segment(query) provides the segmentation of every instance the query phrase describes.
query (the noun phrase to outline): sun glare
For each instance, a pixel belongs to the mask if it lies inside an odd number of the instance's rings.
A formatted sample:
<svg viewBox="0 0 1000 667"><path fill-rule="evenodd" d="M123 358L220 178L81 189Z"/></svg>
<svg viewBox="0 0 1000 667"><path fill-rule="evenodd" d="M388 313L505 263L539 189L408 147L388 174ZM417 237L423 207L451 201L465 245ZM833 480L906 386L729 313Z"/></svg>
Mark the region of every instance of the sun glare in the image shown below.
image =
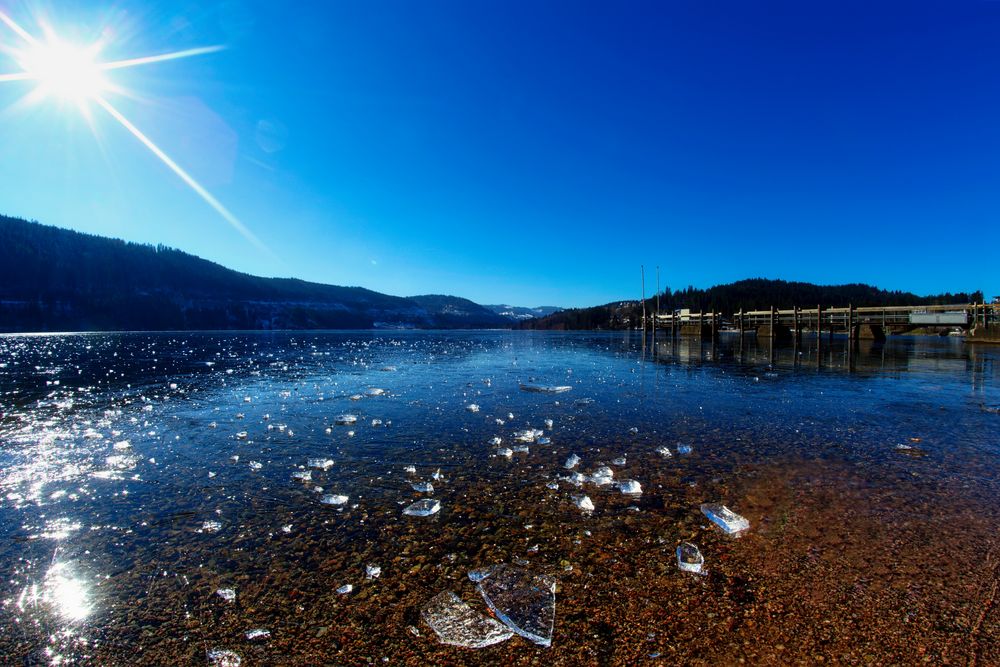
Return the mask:
<svg viewBox="0 0 1000 667"><path fill-rule="evenodd" d="M102 69L95 60L96 48L82 48L67 43L57 42L36 43L26 55L22 64L26 73L37 82L40 90L45 94L80 103L98 96L108 88L108 84L102 73Z"/></svg>

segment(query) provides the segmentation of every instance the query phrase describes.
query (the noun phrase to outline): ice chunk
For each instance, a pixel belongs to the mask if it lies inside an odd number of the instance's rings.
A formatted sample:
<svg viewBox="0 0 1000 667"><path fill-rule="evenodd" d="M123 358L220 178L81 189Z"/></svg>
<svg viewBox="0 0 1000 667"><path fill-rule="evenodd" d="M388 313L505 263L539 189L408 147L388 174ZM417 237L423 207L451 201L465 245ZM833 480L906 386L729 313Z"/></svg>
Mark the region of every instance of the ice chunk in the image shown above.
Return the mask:
<svg viewBox="0 0 1000 667"><path fill-rule="evenodd" d="M248 464L251 470L259 470L263 468L263 464L257 461L256 461L251 460Z"/></svg>
<svg viewBox="0 0 1000 667"><path fill-rule="evenodd" d="M613 480L613 471L607 466L601 466L590 476L589 481L599 486L611 484Z"/></svg>
<svg viewBox="0 0 1000 667"><path fill-rule="evenodd" d="M679 570L697 573L702 572L704 560L703 556L697 546L688 542L684 542L677 547L676 552Z"/></svg>
<svg viewBox="0 0 1000 667"><path fill-rule="evenodd" d="M212 533L217 532L221 529L222 525L220 522L213 520L205 520L199 532L205 532Z"/></svg>
<svg viewBox="0 0 1000 667"><path fill-rule="evenodd" d="M585 495L581 496L574 496L573 499L575 505L580 509L586 512L589 511L594 511L595 507L589 496Z"/></svg>
<svg viewBox="0 0 1000 667"><path fill-rule="evenodd" d="M514 435L515 440L522 442L534 442L535 440L543 435L543 431L538 429L528 429L516 432Z"/></svg>
<svg viewBox="0 0 1000 667"><path fill-rule="evenodd" d="M499 448L496 452L496 456L511 457L514 451L509 448Z"/></svg>
<svg viewBox="0 0 1000 667"><path fill-rule="evenodd" d="M415 474L416 470L415 466L412 465L408 465L404 467L404 472L411 474Z"/></svg>
<svg viewBox="0 0 1000 667"><path fill-rule="evenodd" d="M561 478L574 485L579 487L587 480L586 476L579 472L573 472L567 477Z"/></svg>
<svg viewBox="0 0 1000 667"><path fill-rule="evenodd" d="M672 454L670 450L667 446L662 446L654 450L664 458L671 458Z"/></svg>
<svg viewBox="0 0 1000 667"><path fill-rule="evenodd" d="M376 388L372 387L374 388L370 388L365 392L369 396L381 396L385 394L385 389L381 388Z"/></svg>
<svg viewBox="0 0 1000 667"><path fill-rule="evenodd" d="M521 384L520 389L527 392L540 393L563 393L571 390L572 386L552 386L532 384Z"/></svg>
<svg viewBox="0 0 1000 667"><path fill-rule="evenodd" d="M403 514L410 516L424 517L432 515L436 513L441 509L441 505L439 501L435 499L424 499L414 502L403 510Z"/></svg>
<svg viewBox="0 0 1000 667"><path fill-rule="evenodd" d="M525 453L525 454L529 453L529 445L513 445L511 449L515 453Z"/></svg>
<svg viewBox="0 0 1000 667"><path fill-rule="evenodd" d="M472 403L466 406L466 410L470 412L476 413L480 411L480 406L474 403Z"/></svg>
<svg viewBox="0 0 1000 667"><path fill-rule="evenodd" d="M241 657L233 651L226 649L220 649L217 648L208 650L207 655L209 663L215 667L240 667L241 663Z"/></svg>
<svg viewBox="0 0 1000 667"><path fill-rule="evenodd" d="M546 483L546 487L551 490L558 490L559 487L558 482L554 481L548 481L550 482Z"/></svg>
<svg viewBox="0 0 1000 667"><path fill-rule="evenodd" d="M642 492L641 484L637 481L632 479L627 479L619 482L618 486L621 493L629 495L640 495Z"/></svg>
<svg viewBox="0 0 1000 667"><path fill-rule="evenodd" d="M570 469L574 468L579 463L581 459L574 453L569 456L565 462L564 465L565 468Z"/></svg>
<svg viewBox="0 0 1000 667"><path fill-rule="evenodd" d="M354 394L349 397L349 400L356 401L360 401L364 397L360 394Z"/></svg>
<svg viewBox="0 0 1000 667"><path fill-rule="evenodd" d="M375 579L379 577L381 573L381 566L374 564L367 564L365 568L366 579Z"/></svg>
<svg viewBox="0 0 1000 667"><path fill-rule="evenodd" d="M411 484L413 490L418 492L425 493L433 493L434 489L433 485L429 482L417 482Z"/></svg>
<svg viewBox="0 0 1000 667"><path fill-rule="evenodd" d="M336 589L336 593L342 595L350 594L353 590L353 584L346 584Z"/></svg>
<svg viewBox="0 0 1000 667"><path fill-rule="evenodd" d="M546 437L540 437L536 439L536 444L541 445L547 445L551 444L551 442L550 438Z"/></svg>
<svg viewBox="0 0 1000 667"><path fill-rule="evenodd" d="M301 481L306 482L311 481L311 471L297 471L292 473L292 477Z"/></svg>
<svg viewBox="0 0 1000 667"><path fill-rule="evenodd" d="M440 468L438 468L435 472L431 474L431 478L436 481L441 480L443 480L444 477L440 470Z"/></svg>
<svg viewBox="0 0 1000 667"><path fill-rule="evenodd" d="M677 448L678 453L682 455L687 455L692 453L692 448L689 444L678 443Z"/></svg>
<svg viewBox="0 0 1000 667"><path fill-rule="evenodd" d="M132 446L128 440L125 440L114 443L113 448L116 451L125 451L130 450Z"/></svg>
<svg viewBox="0 0 1000 667"><path fill-rule="evenodd" d="M227 602L233 602L236 598L236 593L234 589L227 588L223 589L218 589L215 594L217 595Z"/></svg>
<svg viewBox="0 0 1000 667"><path fill-rule="evenodd" d="M749 529L750 525L747 519L735 513L724 505L718 504L702 504L700 508L703 514L720 527L723 531L729 535L736 536Z"/></svg>
<svg viewBox="0 0 1000 667"><path fill-rule="evenodd" d="M248 432L245 431L241 431L236 434L237 439L241 440L245 440L248 436Z"/></svg>
<svg viewBox="0 0 1000 667"><path fill-rule="evenodd" d="M350 414L345 414L335 417L334 421L338 425L351 425L357 422L357 416Z"/></svg>
<svg viewBox="0 0 1000 667"><path fill-rule="evenodd" d="M516 633L542 646L551 646L555 615L555 581L548 576L536 574L511 565L501 564L493 567L477 582L477 587L489 607L503 623Z"/></svg>
<svg viewBox="0 0 1000 667"><path fill-rule="evenodd" d="M488 443L494 446L499 446L502 442L502 438L497 436L494 436Z"/></svg>
<svg viewBox="0 0 1000 667"><path fill-rule="evenodd" d="M422 620L437 634L439 641L445 644L467 648L480 648L504 641L513 636L513 632L502 624L484 615L474 611L452 591L444 591L426 603L421 612Z"/></svg>
<svg viewBox="0 0 1000 667"><path fill-rule="evenodd" d="M544 419L544 424L546 428L551 430L553 428L554 422L552 419Z"/></svg>
<svg viewBox="0 0 1000 667"><path fill-rule="evenodd" d="M383 420L376 418L375 418L371 420L371 426L374 427L378 427L383 425Z"/></svg>
<svg viewBox="0 0 1000 667"><path fill-rule="evenodd" d="M325 458L308 458L307 463L308 467L323 470L327 470L333 466L335 462L331 459Z"/></svg>
<svg viewBox="0 0 1000 667"><path fill-rule="evenodd" d="M248 630L245 634L246 639L250 641L254 641L260 639L266 639L270 637L270 631L266 629L260 628Z"/></svg>
<svg viewBox="0 0 1000 667"><path fill-rule="evenodd" d="M326 494L321 499L321 503L331 505L338 506L346 504L350 498L346 495L334 494Z"/></svg>

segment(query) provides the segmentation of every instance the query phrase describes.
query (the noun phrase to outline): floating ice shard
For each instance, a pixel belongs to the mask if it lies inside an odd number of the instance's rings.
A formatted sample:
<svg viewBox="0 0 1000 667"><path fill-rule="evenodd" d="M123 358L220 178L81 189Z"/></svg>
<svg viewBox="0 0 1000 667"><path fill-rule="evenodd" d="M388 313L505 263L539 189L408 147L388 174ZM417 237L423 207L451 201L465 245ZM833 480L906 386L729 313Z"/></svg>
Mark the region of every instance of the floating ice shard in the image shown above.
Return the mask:
<svg viewBox="0 0 1000 667"><path fill-rule="evenodd" d="M613 471L607 466L601 466L590 476L589 481L599 486L611 484L613 480Z"/></svg>
<svg viewBox="0 0 1000 667"><path fill-rule="evenodd" d="M509 458L513 455L513 450L509 448L499 448L496 452L496 456L501 456Z"/></svg>
<svg viewBox="0 0 1000 667"><path fill-rule="evenodd" d="M116 451L125 451L130 450L132 446L128 440L125 440L114 443L113 448Z"/></svg>
<svg viewBox="0 0 1000 667"><path fill-rule="evenodd" d="M211 520L207 520L203 522L200 532L205 532L212 533L217 532L221 529L222 525L219 521Z"/></svg>
<svg viewBox="0 0 1000 667"><path fill-rule="evenodd" d="M403 514L410 516L424 517L432 515L436 513L440 510L441 506L440 502L435 499L421 499L411 504L403 510Z"/></svg>
<svg viewBox="0 0 1000 667"><path fill-rule="evenodd" d="M263 468L263 464L257 461L250 461L248 464L251 470L259 470Z"/></svg>
<svg viewBox="0 0 1000 667"><path fill-rule="evenodd" d="M434 489L432 483L428 482L418 482L410 484L413 490L418 492L425 493L433 493Z"/></svg>
<svg viewBox="0 0 1000 667"><path fill-rule="evenodd" d="M567 469L571 469L575 467L579 463L581 459L574 453L569 456L565 462L563 466Z"/></svg>
<svg viewBox="0 0 1000 667"><path fill-rule="evenodd" d="M529 453L529 445L513 445L511 449L515 453L525 453L525 454Z"/></svg>
<svg viewBox="0 0 1000 667"><path fill-rule="evenodd" d="M227 602L233 602L236 598L236 593L234 589L227 588L223 589L218 589L215 594L217 595Z"/></svg>
<svg viewBox="0 0 1000 667"><path fill-rule="evenodd" d="M551 481L546 484L547 488L551 490L558 490L559 486L557 481Z"/></svg>
<svg viewBox="0 0 1000 667"><path fill-rule="evenodd" d="M472 403L466 406L466 410L470 412L476 413L480 411L480 406L474 403Z"/></svg>
<svg viewBox="0 0 1000 667"><path fill-rule="evenodd" d="M555 581L548 576L535 574L521 568L505 564L500 564L493 567L478 580L477 587L489 607L503 623L516 633L542 646L551 646L555 615Z"/></svg>
<svg viewBox="0 0 1000 667"><path fill-rule="evenodd" d="M499 446L502 442L502 438L497 436L494 436L488 443L494 446Z"/></svg>
<svg viewBox="0 0 1000 667"><path fill-rule="evenodd" d="M226 649L220 649L216 648L208 651L207 656L209 663L215 667L240 667L241 663L241 657L233 651Z"/></svg>
<svg viewBox="0 0 1000 667"><path fill-rule="evenodd" d="M357 416L350 414L345 414L335 417L334 421L338 425L351 425L357 422Z"/></svg>
<svg viewBox="0 0 1000 667"><path fill-rule="evenodd" d="M403 468L404 472L411 474L415 474L416 470L415 466L411 465L408 465Z"/></svg>
<svg viewBox="0 0 1000 667"><path fill-rule="evenodd" d="M659 454L665 458L671 458L672 454L670 450L667 446L661 446L654 451Z"/></svg>
<svg viewBox="0 0 1000 667"><path fill-rule="evenodd" d="M642 491L641 485L637 480L630 479L619 481L618 486L621 493L629 495L641 495Z"/></svg>
<svg viewBox="0 0 1000 667"><path fill-rule="evenodd" d="M346 495L332 494L326 494L321 499L321 503L331 505L338 506L346 504L350 498Z"/></svg>
<svg viewBox="0 0 1000 667"><path fill-rule="evenodd" d="M546 437L540 437L536 439L536 444L541 445L547 445L551 444L551 442L550 438Z"/></svg>
<svg viewBox="0 0 1000 667"><path fill-rule="evenodd" d="M245 431L241 431L236 434L237 439L243 440L247 439L249 433Z"/></svg>
<svg viewBox="0 0 1000 667"><path fill-rule="evenodd" d="M720 527L727 534L733 536L738 536L750 527L749 521L745 518L735 513L724 505L718 504L702 504L700 508L703 514Z"/></svg>
<svg viewBox="0 0 1000 667"><path fill-rule="evenodd" d="M531 384L521 384L520 389L527 392L540 393L563 393L572 390L572 386L551 386Z"/></svg>
<svg viewBox="0 0 1000 667"><path fill-rule="evenodd" d="M573 499L575 505L580 509L585 512L594 511L595 507L588 495L584 495L582 496L574 496Z"/></svg>
<svg viewBox="0 0 1000 667"><path fill-rule="evenodd" d="M687 444L678 443L677 448L678 453L682 455L686 455L691 454L693 450L691 446Z"/></svg>
<svg viewBox="0 0 1000 667"><path fill-rule="evenodd" d="M381 566L374 564L367 564L365 568L366 579L375 579L379 577L381 573Z"/></svg>
<svg viewBox="0 0 1000 667"><path fill-rule="evenodd" d="M703 568L704 560L703 556L697 546L688 542L684 542L677 547L676 552L679 570L691 572L701 573Z"/></svg>
<svg viewBox="0 0 1000 667"><path fill-rule="evenodd" d="M443 475L441 472L439 467L435 472L431 474L431 478L436 481L441 480L445 477Z"/></svg>
<svg viewBox="0 0 1000 667"><path fill-rule="evenodd" d="M533 442L538 438L542 436L544 432L538 429L528 429L516 432L514 435L515 440L522 442Z"/></svg>
<svg viewBox="0 0 1000 667"><path fill-rule="evenodd" d="M365 392L369 396L381 396L386 393L385 389L381 388L370 388Z"/></svg>
<svg viewBox="0 0 1000 667"><path fill-rule="evenodd" d="M246 632L245 635L246 639L250 641L254 641L260 639L266 639L270 637L270 631L266 629L260 628L252 629Z"/></svg>
<svg viewBox="0 0 1000 667"><path fill-rule="evenodd" d="M354 394L349 397L349 400L356 401L360 401L364 397L360 394Z"/></svg>
<svg viewBox="0 0 1000 667"><path fill-rule="evenodd" d="M505 626L489 617L474 611L452 591L444 591L426 603L421 612L421 616L425 623L435 632L442 643L467 648L480 648L504 641L512 637L513 633Z"/></svg>
<svg viewBox="0 0 1000 667"><path fill-rule="evenodd" d="M371 426L374 427L382 426L383 424L383 420L375 418L371 420Z"/></svg>
<svg viewBox="0 0 1000 667"><path fill-rule="evenodd" d="M345 595L351 593L353 590L353 584L346 584L336 589L336 593L340 595Z"/></svg>
<svg viewBox="0 0 1000 667"><path fill-rule="evenodd" d="M305 482L311 481L312 472L307 470L308 471L297 471L292 473L292 478Z"/></svg>
<svg viewBox="0 0 1000 667"><path fill-rule="evenodd" d="M307 463L308 467L326 471L334 465L334 460L327 458L308 458Z"/></svg>
<svg viewBox="0 0 1000 667"><path fill-rule="evenodd" d="M564 480L574 485L579 487L587 480L586 476L579 472L572 472L569 476L561 478Z"/></svg>
<svg viewBox="0 0 1000 667"><path fill-rule="evenodd" d="M544 424L546 428L551 430L553 428L554 422L552 419L544 419Z"/></svg>
<svg viewBox="0 0 1000 667"><path fill-rule="evenodd" d="M384 372L395 372L397 369L397 367L393 365L389 365L382 367L380 370Z"/></svg>

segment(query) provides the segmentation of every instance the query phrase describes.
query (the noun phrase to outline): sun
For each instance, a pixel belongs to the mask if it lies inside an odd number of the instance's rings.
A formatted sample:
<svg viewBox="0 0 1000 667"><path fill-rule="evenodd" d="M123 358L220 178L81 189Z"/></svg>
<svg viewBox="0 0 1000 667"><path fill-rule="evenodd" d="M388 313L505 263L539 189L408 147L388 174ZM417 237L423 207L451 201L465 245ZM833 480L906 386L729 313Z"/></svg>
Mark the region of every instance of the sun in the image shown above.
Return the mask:
<svg viewBox="0 0 1000 667"><path fill-rule="evenodd" d="M82 47L56 40L45 43L36 42L25 55L21 64L26 74L36 81L40 92L44 94L79 103L98 97L110 87L96 58L98 49L94 46Z"/></svg>

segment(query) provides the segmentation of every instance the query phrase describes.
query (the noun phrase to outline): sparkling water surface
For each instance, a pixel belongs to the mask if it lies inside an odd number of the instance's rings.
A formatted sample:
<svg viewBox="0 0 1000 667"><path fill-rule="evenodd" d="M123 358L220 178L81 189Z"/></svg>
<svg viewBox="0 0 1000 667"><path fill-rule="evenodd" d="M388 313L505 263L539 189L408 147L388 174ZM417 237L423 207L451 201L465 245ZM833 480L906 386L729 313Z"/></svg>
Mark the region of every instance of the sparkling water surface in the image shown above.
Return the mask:
<svg viewBox="0 0 1000 667"><path fill-rule="evenodd" d="M631 333L440 332L44 334L0 338L0 650L19 664L407 664L550 661L558 664L713 663L738 661L991 660L1000 631L992 601L997 579L1000 350L953 338L897 337L883 344L811 338L781 347L725 334L716 344L694 340L653 340ZM516 638L478 650L444 645L421 619L421 607L447 589L486 614L468 571L506 562L555 579L559 590L551 648ZM737 540L726 536L700 514L702 503L722 503L750 521L750 529ZM675 551L682 542L697 543L706 561L701 575L679 571Z"/></svg>

